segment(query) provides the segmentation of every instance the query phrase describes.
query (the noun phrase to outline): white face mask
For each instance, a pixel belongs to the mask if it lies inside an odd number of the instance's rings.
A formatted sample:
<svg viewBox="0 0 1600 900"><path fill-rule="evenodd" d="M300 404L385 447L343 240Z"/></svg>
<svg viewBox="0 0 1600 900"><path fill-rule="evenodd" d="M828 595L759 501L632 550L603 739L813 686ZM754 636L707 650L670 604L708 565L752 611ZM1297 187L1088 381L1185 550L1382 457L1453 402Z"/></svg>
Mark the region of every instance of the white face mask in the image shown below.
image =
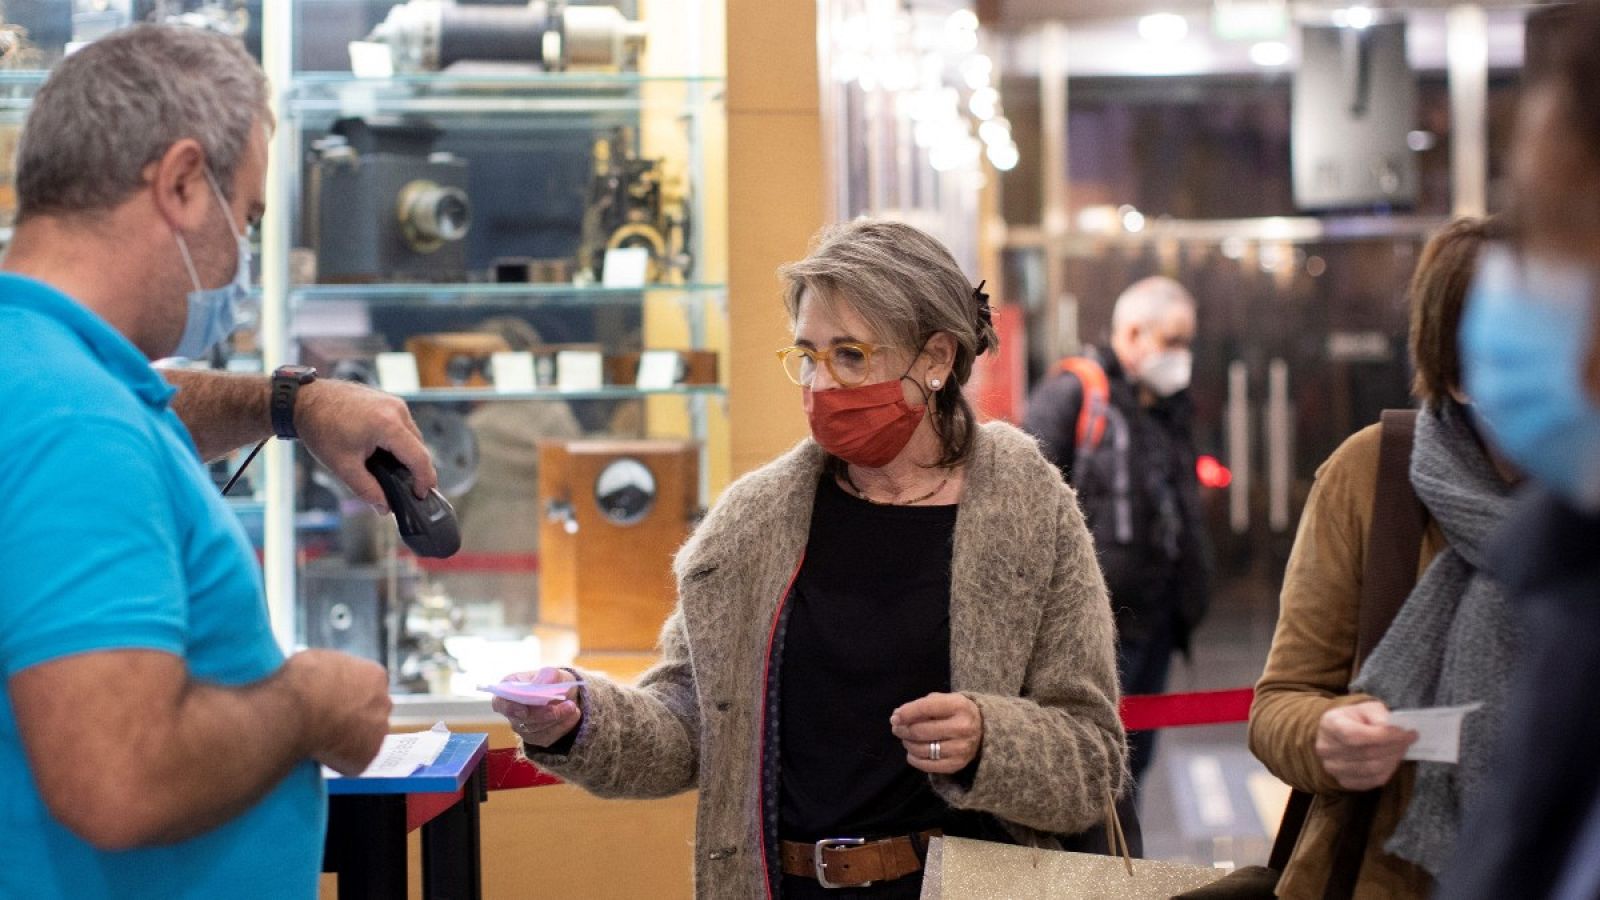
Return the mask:
<svg viewBox="0 0 1600 900"><path fill-rule="evenodd" d="M1142 366L1137 380L1159 397L1166 398L1181 392L1189 386L1192 378L1193 358L1192 352L1187 349L1175 349L1165 351L1148 358Z"/></svg>

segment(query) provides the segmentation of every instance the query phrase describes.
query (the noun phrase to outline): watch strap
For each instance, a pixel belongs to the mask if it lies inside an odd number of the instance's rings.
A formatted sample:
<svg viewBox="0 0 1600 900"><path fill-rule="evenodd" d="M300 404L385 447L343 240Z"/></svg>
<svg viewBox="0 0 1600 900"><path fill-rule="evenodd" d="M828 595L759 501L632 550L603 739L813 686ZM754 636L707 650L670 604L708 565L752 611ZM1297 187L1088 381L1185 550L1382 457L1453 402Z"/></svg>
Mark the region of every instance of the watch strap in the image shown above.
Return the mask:
<svg viewBox="0 0 1600 900"><path fill-rule="evenodd" d="M271 382L270 407L271 424L274 435L280 439L291 440L298 438L294 420L296 400L300 387L315 379L315 370L299 367L284 367L274 372Z"/></svg>

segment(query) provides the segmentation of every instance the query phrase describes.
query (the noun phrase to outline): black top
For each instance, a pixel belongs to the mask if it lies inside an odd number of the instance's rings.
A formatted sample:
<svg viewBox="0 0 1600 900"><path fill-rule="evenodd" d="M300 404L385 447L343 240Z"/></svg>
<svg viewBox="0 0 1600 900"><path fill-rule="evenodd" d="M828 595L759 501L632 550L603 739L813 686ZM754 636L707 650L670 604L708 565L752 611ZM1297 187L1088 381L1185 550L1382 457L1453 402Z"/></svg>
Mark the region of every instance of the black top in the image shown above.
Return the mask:
<svg viewBox="0 0 1600 900"><path fill-rule="evenodd" d="M826 475L817 491L804 561L793 587L780 664L779 735L780 837L806 843L825 837L878 837L903 835L934 827L969 836L1005 839L991 817L954 812L933 792L927 775L907 764L904 746L890 732L889 716L896 707L931 693L950 691L950 580L957 506L882 506L852 497Z"/></svg>

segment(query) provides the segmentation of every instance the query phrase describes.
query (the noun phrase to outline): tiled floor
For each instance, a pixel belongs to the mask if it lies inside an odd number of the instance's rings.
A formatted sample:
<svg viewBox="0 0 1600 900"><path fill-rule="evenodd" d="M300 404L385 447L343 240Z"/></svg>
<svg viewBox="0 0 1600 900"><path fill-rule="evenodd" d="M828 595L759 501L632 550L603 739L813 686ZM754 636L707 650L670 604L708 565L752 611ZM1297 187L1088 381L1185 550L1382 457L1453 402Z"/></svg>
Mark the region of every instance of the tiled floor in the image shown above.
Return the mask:
<svg viewBox="0 0 1600 900"><path fill-rule="evenodd" d="M1165 730L1158 741L1156 758L1145 778L1140 805L1146 857L1199 864L1238 866L1265 863L1288 789L1264 770L1247 749L1244 723ZM1259 675L1270 644L1276 609L1276 590L1265 577L1219 586L1212 610L1195 636L1193 660L1175 659L1169 689L1176 692L1251 686Z"/></svg>

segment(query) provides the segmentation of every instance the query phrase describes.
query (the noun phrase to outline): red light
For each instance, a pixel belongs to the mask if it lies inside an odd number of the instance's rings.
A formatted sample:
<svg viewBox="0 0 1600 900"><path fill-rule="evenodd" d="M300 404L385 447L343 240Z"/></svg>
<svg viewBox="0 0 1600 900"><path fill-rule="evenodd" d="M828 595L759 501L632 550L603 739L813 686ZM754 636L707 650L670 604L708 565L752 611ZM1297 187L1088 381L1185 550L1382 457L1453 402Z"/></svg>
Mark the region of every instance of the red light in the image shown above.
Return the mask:
<svg viewBox="0 0 1600 900"><path fill-rule="evenodd" d="M1231 471L1214 457L1209 455L1202 455L1197 458L1196 467L1197 478L1201 486L1208 488L1219 489L1227 488L1231 484L1232 478Z"/></svg>

